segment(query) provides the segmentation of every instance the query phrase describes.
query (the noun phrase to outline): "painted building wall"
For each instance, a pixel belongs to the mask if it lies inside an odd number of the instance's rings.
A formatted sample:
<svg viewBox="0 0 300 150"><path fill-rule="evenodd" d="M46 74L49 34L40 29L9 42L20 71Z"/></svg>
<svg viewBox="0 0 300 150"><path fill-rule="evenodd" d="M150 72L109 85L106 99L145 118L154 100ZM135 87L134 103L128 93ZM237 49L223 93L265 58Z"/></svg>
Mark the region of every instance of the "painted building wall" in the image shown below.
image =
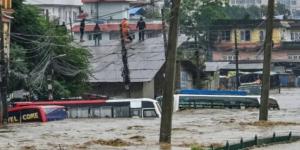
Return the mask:
<svg viewBox="0 0 300 150"><path fill-rule="evenodd" d="M39 5L41 6L37 6L40 8L43 15L46 15L47 10L49 12L49 16L52 21L58 19L59 22L57 23L62 24L64 21L67 25L68 24L70 23L69 19L71 18L72 22L75 22L76 19L79 14L79 8L81 7L75 6L45 6Z"/></svg>
<svg viewBox="0 0 300 150"><path fill-rule="evenodd" d="M253 29L245 28L243 29L237 29L237 35L238 43L257 43L261 42L260 37L260 33L261 31L264 32L264 36L266 32L265 29L261 28ZM282 29L280 28L275 28L273 31L273 41L276 43L280 43L282 34ZM251 34L250 39L251 37L250 41L245 41L241 40L241 31L245 31L248 30L250 31L250 36ZM230 42L233 43L235 42L235 39L234 30L231 30L231 38Z"/></svg>
<svg viewBox="0 0 300 150"><path fill-rule="evenodd" d="M83 8L84 12L88 14L88 18L96 19L97 15L97 7L98 5L98 12L100 17L98 18L103 19L118 19L129 18L129 14L128 11L121 11L127 9L131 6L129 6L129 2L115 2L111 3L105 2L101 2L97 5L97 3L85 3L83 4ZM116 13L117 12L119 13Z"/></svg>

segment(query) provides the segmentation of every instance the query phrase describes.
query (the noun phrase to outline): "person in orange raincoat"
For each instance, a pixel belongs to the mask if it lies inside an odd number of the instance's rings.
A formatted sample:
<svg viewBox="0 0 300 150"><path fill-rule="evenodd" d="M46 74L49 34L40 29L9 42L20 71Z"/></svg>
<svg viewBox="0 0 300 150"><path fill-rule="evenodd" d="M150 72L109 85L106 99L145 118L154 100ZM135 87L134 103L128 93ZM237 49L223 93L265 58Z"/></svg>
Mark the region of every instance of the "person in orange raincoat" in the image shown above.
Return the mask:
<svg viewBox="0 0 300 150"><path fill-rule="evenodd" d="M127 41L129 40L131 42L133 40L131 36L129 34L129 26L128 22L126 18L123 18L122 22L121 23L122 32L124 40Z"/></svg>

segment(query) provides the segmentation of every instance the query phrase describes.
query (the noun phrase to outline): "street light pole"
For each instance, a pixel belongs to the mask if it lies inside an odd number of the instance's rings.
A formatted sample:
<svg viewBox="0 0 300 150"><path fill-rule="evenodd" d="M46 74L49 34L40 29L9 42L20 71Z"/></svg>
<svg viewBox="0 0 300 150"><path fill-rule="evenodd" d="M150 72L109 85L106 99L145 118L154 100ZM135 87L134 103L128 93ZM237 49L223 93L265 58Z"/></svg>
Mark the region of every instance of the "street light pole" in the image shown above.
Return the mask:
<svg viewBox="0 0 300 150"><path fill-rule="evenodd" d="M235 60L236 70L235 68L236 72L236 90L238 90L240 82L239 81L239 54L237 40L237 31L236 26L234 31L235 39Z"/></svg>

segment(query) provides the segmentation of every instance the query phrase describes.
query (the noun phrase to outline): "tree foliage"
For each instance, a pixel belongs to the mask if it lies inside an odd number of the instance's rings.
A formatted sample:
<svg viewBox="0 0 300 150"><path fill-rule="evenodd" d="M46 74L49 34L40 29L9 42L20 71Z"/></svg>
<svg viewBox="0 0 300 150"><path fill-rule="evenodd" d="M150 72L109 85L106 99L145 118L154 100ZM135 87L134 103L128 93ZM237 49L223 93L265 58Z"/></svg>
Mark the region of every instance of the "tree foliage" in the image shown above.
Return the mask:
<svg viewBox="0 0 300 150"><path fill-rule="evenodd" d="M25 89L42 97L47 95L47 76L50 72L53 67L54 73L54 80L53 84L54 94L55 97L64 97L80 95L87 88L86 81L88 78L88 69L89 61L88 63L89 51L73 43L65 27L63 26L59 26L51 22L46 21L45 17L41 16L39 10L33 6L23 4L23 0L16 0L12 2L14 11L11 32L11 56L10 91Z"/></svg>

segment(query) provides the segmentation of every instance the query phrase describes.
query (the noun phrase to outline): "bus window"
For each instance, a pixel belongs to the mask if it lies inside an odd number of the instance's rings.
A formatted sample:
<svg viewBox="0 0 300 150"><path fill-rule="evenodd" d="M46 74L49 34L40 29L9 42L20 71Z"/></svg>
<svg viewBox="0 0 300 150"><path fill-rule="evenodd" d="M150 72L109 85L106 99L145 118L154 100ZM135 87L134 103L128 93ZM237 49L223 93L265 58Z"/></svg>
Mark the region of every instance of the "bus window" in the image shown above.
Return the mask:
<svg viewBox="0 0 300 150"><path fill-rule="evenodd" d="M142 104L142 108L154 108L154 106L153 102L145 101L143 101Z"/></svg>
<svg viewBox="0 0 300 150"><path fill-rule="evenodd" d="M155 111L155 109L144 109L143 112L143 117L145 118L150 117L148 118L153 117L157 117L157 115Z"/></svg>
<svg viewBox="0 0 300 150"><path fill-rule="evenodd" d="M103 106L105 107L101 107L101 112L100 113L102 118L111 118L112 116L112 107L110 106Z"/></svg>
<svg viewBox="0 0 300 150"><path fill-rule="evenodd" d="M68 118L78 118L78 108L76 107L71 107L66 110L68 110L67 115L68 113Z"/></svg>
<svg viewBox="0 0 300 150"><path fill-rule="evenodd" d="M118 107L113 107L113 111L114 113L113 112L114 117L129 117L129 108L130 110L129 106L122 106Z"/></svg>
<svg viewBox="0 0 300 150"><path fill-rule="evenodd" d="M90 118L91 117L101 117L101 108L98 107L95 107L91 108Z"/></svg>
<svg viewBox="0 0 300 150"><path fill-rule="evenodd" d="M131 108L131 117L141 117L141 109L139 108Z"/></svg>
<svg viewBox="0 0 300 150"><path fill-rule="evenodd" d="M78 117L81 118L88 118L89 117L90 109L89 107L82 107L78 108Z"/></svg>

